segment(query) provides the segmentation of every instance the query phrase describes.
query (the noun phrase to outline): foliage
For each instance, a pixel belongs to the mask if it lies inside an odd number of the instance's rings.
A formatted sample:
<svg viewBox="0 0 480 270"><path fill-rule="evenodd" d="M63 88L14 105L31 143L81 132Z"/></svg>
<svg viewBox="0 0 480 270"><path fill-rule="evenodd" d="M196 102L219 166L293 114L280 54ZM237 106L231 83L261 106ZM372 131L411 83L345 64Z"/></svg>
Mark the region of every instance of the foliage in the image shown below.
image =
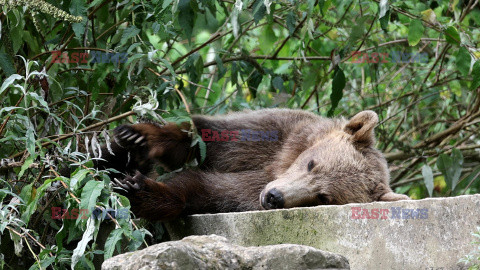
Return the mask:
<svg viewBox="0 0 480 270"><path fill-rule="evenodd" d="M151 241L148 230L129 217L112 219L111 214L99 219L90 214L87 219L52 219L52 206L67 209L129 209L129 200L111 191L110 180L105 172L92 169L91 159L99 155L101 142L110 140L108 131L121 123L137 121L138 117L177 122L189 121L191 113L217 114L235 110L275 107L300 108L323 115L348 117L363 109L376 110L381 120L377 128L378 146L390 162L392 187L417 199L429 196L447 196L478 193L480 186L478 130L480 112L480 68L478 43L480 39L480 10L476 1L431 1L247 0L206 0L124 1L96 0L32 1L0 0L0 142L1 252L7 267L20 261L33 269L49 267L94 268L96 258L107 258L120 250L134 250ZM21 261L3 247L12 242ZM102 241L101 226L114 226ZM69 164L70 173L62 173L64 164Z"/></svg>
<svg viewBox="0 0 480 270"><path fill-rule="evenodd" d="M480 239L480 227L477 227L477 231L472 233L472 234L476 239L472 244L476 245L478 247L474 250L470 253L471 254L465 256L464 258L460 259L460 262L470 265L468 269L471 270L479 270L480 268L480 241L478 240L477 239Z"/></svg>

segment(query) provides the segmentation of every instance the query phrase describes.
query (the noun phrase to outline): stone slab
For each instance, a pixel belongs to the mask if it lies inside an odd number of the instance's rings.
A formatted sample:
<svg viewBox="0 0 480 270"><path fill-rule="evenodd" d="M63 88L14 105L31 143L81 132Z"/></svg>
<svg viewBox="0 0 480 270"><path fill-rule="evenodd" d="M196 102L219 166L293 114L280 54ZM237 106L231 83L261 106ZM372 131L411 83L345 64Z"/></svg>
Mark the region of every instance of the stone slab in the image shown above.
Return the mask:
<svg viewBox="0 0 480 270"><path fill-rule="evenodd" d="M233 244L226 238L215 235L207 236L190 236L178 241L171 241L153 245L142 250L119 255L106 260L102 265L102 270L163 270L216 269L220 270L227 269L241 269L264 270L272 269L279 270L302 270L306 269L319 270L346 270L350 269L347 259L343 256L320 250L308 246L289 244L285 244L255 247L245 247Z"/></svg>
<svg viewBox="0 0 480 270"><path fill-rule="evenodd" d="M247 246L259 246L288 243L306 245L345 256L349 261L351 269L467 269L458 260L479 247L472 244L474 240L472 234L480 224L480 194L454 197L392 202L377 202L365 204L352 204L337 206L328 206L234 213L195 215L167 224L167 229L172 239L179 239L189 235L202 235L215 234L223 236L240 245ZM352 217L354 209L360 209L359 213L353 215L362 217L363 209L367 209L373 218L371 209L382 213L380 209L388 209L387 219L370 219L364 218L356 219ZM397 215L397 210L401 210L401 214Z"/></svg>

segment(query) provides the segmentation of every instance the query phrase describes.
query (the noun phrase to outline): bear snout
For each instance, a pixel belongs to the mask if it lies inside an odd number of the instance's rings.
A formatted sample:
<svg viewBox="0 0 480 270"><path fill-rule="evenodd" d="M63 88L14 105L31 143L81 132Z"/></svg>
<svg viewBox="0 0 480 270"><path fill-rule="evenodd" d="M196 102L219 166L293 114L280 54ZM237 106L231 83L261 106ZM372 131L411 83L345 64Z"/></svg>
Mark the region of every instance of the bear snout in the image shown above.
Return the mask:
<svg viewBox="0 0 480 270"><path fill-rule="evenodd" d="M283 194L275 188L272 189L266 192L262 192L261 197L261 203L263 208L268 210L271 209L276 209L283 208L285 203Z"/></svg>

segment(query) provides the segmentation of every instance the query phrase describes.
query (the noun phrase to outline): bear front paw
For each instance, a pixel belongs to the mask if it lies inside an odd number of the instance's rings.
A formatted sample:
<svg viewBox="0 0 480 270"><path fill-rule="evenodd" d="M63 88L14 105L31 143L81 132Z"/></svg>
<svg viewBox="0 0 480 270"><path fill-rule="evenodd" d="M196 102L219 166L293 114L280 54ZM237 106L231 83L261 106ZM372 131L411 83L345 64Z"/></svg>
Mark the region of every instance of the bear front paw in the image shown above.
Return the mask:
<svg viewBox="0 0 480 270"><path fill-rule="evenodd" d="M122 125L114 129L114 137L117 144L125 148L143 147L146 146L147 142L145 136L144 136L133 128L132 126L126 125Z"/></svg>
<svg viewBox="0 0 480 270"><path fill-rule="evenodd" d="M120 179L116 178L112 179L113 187L116 191L122 195L126 196L130 196L135 194L137 192L145 189L145 181L147 178L142 174L138 172L133 177L129 176L124 177L126 178Z"/></svg>

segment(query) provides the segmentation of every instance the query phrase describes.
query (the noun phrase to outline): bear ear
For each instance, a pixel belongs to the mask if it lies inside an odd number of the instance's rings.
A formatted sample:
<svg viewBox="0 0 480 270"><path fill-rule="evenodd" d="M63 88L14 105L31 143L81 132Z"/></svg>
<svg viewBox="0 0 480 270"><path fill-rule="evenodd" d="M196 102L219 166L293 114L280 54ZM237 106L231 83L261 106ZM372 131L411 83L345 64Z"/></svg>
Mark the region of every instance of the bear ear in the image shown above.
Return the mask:
<svg viewBox="0 0 480 270"><path fill-rule="evenodd" d="M375 140L374 134L373 132L374 128L378 122L378 115L374 111L366 110L359 113L352 117L346 125L344 131L348 134L353 135L350 139L354 144L358 145L367 146L367 147L373 145Z"/></svg>
<svg viewBox="0 0 480 270"><path fill-rule="evenodd" d="M395 192L392 191L388 192L379 197L378 201L391 201L406 200L410 200L410 197L406 196L408 195L393 193Z"/></svg>

